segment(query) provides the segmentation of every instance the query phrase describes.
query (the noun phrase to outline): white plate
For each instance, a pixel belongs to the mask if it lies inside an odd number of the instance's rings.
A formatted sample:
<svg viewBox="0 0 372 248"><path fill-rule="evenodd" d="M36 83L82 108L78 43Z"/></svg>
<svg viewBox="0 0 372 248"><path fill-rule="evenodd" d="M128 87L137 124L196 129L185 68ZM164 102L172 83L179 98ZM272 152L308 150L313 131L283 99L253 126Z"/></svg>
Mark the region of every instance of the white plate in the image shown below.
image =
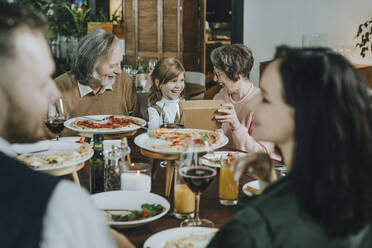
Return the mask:
<svg viewBox="0 0 372 248"><path fill-rule="evenodd" d="M141 127L133 124L129 126L131 127L124 127L119 129L111 130L90 130L77 128L73 126L73 122L77 120L87 120L81 117L75 117L64 122L65 127L74 131L79 132L86 133L105 134L109 134L124 133L136 130L140 128ZM99 120L109 116L111 115L87 115L86 117ZM130 118L134 119L140 122L141 122L141 126L142 126L146 125L146 121L140 118L130 116Z"/></svg>
<svg viewBox="0 0 372 248"><path fill-rule="evenodd" d="M100 209L122 209L137 210L141 210L141 205L145 203L152 204L160 204L165 207L165 211L153 217L141 220L120 222L118 221L110 221L109 224L115 227L122 228L127 228L134 227L146 224L160 218L166 214L170 210L170 205L168 201L163 197L153 193L138 191L114 191L106 192L95 194L91 196L96 206Z"/></svg>
<svg viewBox="0 0 372 248"><path fill-rule="evenodd" d="M165 230L157 233L148 238L145 242L143 248L163 248L167 241L175 241L181 238L185 237L195 246L189 246L192 247L199 248L203 248L207 246L211 239L211 236L207 234L215 233L219 230L217 228L197 227L181 227L175 228ZM204 236L210 238L206 239L203 239Z"/></svg>
<svg viewBox="0 0 372 248"><path fill-rule="evenodd" d="M148 133L144 133L139 135L134 139L135 144L140 147L146 150L158 153L167 154L177 154L186 153L186 151L177 151L178 150L170 148L164 149L155 148L152 146L157 145L166 145L170 143L170 142L163 140L150 137ZM228 138L224 135L222 135L222 142L219 144L208 148L196 149L192 151L187 151L188 152L206 152L214 150L220 148L224 146L228 143ZM196 129L173 129L181 132L184 131L204 131L208 132L208 130Z"/></svg>
<svg viewBox="0 0 372 248"><path fill-rule="evenodd" d="M217 159L226 158L229 152L230 153L235 153L237 154L237 158L247 155L247 153L238 152L230 151L217 151L215 152L206 154L200 158L201 162L205 165L207 166L219 168L220 167L220 163L216 163L209 160L206 159L209 159L213 160Z"/></svg>
<svg viewBox="0 0 372 248"><path fill-rule="evenodd" d="M253 196L254 194L249 191L246 190L246 186L249 186L255 189L259 190L259 182L258 180L254 180L254 181L249 182L243 185L242 188L243 193L244 193L248 196Z"/></svg>
<svg viewBox="0 0 372 248"><path fill-rule="evenodd" d="M18 153L25 154L32 153L32 155L40 156L45 155L49 155L55 153L69 151L78 149L82 144L78 143L75 143L67 141L59 141L45 140L32 144L15 144L11 146L13 150ZM74 161L57 166L51 166L39 168L35 168L34 170L41 171L52 171L73 166L79 164L88 160L93 156L94 152L91 148L89 154L81 159ZM35 152L37 151L44 150L47 149L49 150L42 152Z"/></svg>

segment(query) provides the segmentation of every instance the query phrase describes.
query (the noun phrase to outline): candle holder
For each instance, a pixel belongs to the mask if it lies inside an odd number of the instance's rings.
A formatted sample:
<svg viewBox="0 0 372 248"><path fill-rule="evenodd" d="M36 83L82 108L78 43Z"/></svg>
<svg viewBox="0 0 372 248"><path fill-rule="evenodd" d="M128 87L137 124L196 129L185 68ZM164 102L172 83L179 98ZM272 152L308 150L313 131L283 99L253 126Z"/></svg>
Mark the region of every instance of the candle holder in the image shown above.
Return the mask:
<svg viewBox="0 0 372 248"><path fill-rule="evenodd" d="M121 189L127 191L141 191L150 192L151 190L151 167L149 164L143 163L133 163L129 165L124 165L124 169L122 174L121 175Z"/></svg>

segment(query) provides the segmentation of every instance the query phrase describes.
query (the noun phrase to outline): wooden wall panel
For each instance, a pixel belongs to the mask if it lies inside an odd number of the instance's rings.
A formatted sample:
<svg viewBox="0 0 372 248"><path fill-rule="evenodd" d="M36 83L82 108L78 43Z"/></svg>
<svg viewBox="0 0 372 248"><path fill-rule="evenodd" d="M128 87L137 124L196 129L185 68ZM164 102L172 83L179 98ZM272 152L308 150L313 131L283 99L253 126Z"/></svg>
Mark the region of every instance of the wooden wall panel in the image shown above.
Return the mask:
<svg viewBox="0 0 372 248"><path fill-rule="evenodd" d="M178 12L177 7L177 0L163 0L163 50L166 54L166 52L170 52L177 53L177 34L178 30L177 23L177 16Z"/></svg>
<svg viewBox="0 0 372 248"><path fill-rule="evenodd" d="M124 16L125 20L124 22L125 42L125 55L126 59L125 63L128 64L134 64L135 62L135 27L134 23L133 6L133 0L125 0L125 5L124 12L125 12Z"/></svg>
<svg viewBox="0 0 372 248"><path fill-rule="evenodd" d="M186 0L182 3L184 4L183 9L182 33L183 49L183 63L186 70L191 71L204 71L204 67L202 64L202 59L204 43L204 20L203 16L204 6L203 7L204 0L200 0L188 1Z"/></svg>
<svg viewBox="0 0 372 248"><path fill-rule="evenodd" d="M152 58L174 57L179 59L184 63L186 70L199 71L203 71L203 58L205 7L206 0L124 0L126 49L126 63L134 65L137 56L143 57L145 62ZM202 17L202 21L197 20Z"/></svg>
<svg viewBox="0 0 372 248"><path fill-rule="evenodd" d="M138 7L139 11L138 16L138 28L139 26L138 33L138 51L145 52L157 52L158 48L157 27L157 0L148 0L144 1L138 0Z"/></svg>

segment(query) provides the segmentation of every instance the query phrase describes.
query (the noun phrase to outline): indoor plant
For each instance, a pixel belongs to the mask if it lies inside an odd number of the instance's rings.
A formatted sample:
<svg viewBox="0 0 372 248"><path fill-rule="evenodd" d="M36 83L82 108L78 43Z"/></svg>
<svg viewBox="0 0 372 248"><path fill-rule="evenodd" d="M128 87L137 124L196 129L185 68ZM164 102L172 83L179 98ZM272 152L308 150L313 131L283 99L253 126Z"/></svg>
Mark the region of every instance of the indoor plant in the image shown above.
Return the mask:
<svg viewBox="0 0 372 248"><path fill-rule="evenodd" d="M121 16L122 15L119 15L121 8L121 6L119 6L112 15L109 19L103 8L99 8L96 15L93 17L91 17L88 23L88 33L98 28L104 29L107 32L115 34L119 39L123 39L123 33L124 35L123 28L123 20Z"/></svg>
<svg viewBox="0 0 372 248"><path fill-rule="evenodd" d="M136 60L136 65L135 69L137 73L136 76L135 83L136 81L136 86L138 90L142 90L144 86L145 83L141 83L141 81L146 81L148 72L149 72L148 69L147 65L143 62L143 58L139 57L137 57Z"/></svg>
<svg viewBox="0 0 372 248"><path fill-rule="evenodd" d="M360 51L360 55L364 58L366 54L365 53L366 51L370 51L372 54L372 40L371 42L372 36L372 18L371 20L367 20L366 22L359 25L356 37L358 41L356 45L357 48L358 46L361 50Z"/></svg>

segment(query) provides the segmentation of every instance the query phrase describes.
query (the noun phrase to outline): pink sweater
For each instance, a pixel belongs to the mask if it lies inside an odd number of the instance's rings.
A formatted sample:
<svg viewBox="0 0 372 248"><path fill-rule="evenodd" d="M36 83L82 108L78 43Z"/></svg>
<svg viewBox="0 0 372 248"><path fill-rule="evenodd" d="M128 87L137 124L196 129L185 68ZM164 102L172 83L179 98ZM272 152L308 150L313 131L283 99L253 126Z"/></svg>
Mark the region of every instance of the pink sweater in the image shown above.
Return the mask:
<svg viewBox="0 0 372 248"><path fill-rule="evenodd" d="M219 93L215 95L214 99L219 100L223 100L227 103L233 104L235 109L236 114L241 124L240 128L233 131L229 123L223 123L222 126L225 135L229 138L229 142L225 148L236 149L247 152L255 152L260 151L268 153L272 159L281 160L281 157L275 152L274 148L274 144L269 142L257 141L249 135L252 133L252 124L254 117L254 112L248 108L250 100L259 93L259 88L253 87L248 96L242 102L238 103L233 103L228 95L223 88Z"/></svg>

